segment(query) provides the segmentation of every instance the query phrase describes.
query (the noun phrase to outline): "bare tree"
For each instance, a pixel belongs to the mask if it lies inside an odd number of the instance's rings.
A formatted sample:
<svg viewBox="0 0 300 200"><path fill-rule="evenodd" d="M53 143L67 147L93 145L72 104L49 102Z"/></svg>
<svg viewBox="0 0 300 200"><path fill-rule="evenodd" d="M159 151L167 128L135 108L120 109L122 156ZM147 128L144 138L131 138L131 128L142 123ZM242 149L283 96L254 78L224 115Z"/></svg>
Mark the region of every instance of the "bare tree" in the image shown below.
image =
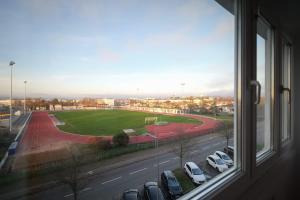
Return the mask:
<svg viewBox="0 0 300 200"><path fill-rule="evenodd" d="M65 163L64 170L61 170L61 171L58 175L59 180L64 184L68 185L71 189L73 193L74 199L75 200L79 199L78 198L78 194L80 190L84 189L87 183L87 178L89 178L82 173L81 174L80 167L82 163L81 158L83 157L81 156L79 148L74 145L70 145L66 148L70 156L70 159Z"/></svg>
<svg viewBox="0 0 300 200"><path fill-rule="evenodd" d="M223 133L224 137L226 138L227 146L229 145L229 139L232 137L233 133L233 123L231 122L227 122L229 123L224 122L224 126Z"/></svg>
<svg viewBox="0 0 300 200"><path fill-rule="evenodd" d="M174 144L174 153L176 153L178 155L180 163L180 167L183 168L183 160L188 152L189 152L190 144L189 146L190 141L190 137L187 135L185 133L184 129L182 127L178 127L176 130L176 135L175 140L173 146Z"/></svg>

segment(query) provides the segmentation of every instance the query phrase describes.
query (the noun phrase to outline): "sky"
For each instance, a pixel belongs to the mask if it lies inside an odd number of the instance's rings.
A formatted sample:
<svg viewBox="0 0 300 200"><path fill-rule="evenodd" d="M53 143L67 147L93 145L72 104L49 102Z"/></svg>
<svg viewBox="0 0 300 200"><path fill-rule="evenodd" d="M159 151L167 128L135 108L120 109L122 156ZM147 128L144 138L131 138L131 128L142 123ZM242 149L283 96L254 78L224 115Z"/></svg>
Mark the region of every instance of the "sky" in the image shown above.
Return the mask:
<svg viewBox="0 0 300 200"><path fill-rule="evenodd" d="M234 16L213 0L167 0L163 1L127 0L102 1L98 0L10 0L0 2L0 97L9 97L10 85L10 69L7 65L11 59L16 63L13 69L13 93L15 97L22 97L24 93L24 80L27 80L27 95L33 97L70 97L74 98L89 96L109 97L138 96L150 97L167 96L207 95L232 96L234 85Z"/></svg>

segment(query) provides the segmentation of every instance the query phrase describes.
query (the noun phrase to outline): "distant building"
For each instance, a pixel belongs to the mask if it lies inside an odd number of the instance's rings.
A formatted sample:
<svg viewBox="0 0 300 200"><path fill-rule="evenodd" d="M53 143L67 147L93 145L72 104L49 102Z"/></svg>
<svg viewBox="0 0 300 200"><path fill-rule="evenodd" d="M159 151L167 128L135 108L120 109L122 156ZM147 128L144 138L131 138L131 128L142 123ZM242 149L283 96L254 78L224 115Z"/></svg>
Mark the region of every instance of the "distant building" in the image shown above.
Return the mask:
<svg viewBox="0 0 300 200"><path fill-rule="evenodd" d="M115 105L115 99L96 99L97 107L114 107Z"/></svg>

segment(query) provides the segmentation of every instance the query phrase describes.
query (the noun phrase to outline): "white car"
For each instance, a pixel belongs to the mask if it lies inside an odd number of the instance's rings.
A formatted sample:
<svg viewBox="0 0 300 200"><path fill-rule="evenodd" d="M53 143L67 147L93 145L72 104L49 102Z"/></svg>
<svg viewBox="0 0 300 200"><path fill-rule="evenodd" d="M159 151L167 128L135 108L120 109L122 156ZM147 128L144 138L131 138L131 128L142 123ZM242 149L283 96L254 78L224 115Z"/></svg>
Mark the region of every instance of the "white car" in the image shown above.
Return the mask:
<svg viewBox="0 0 300 200"><path fill-rule="evenodd" d="M218 157L215 155L209 155L206 160L207 160L208 164L212 166L212 167L216 169L220 172L223 172L227 170L228 168L228 167L223 160Z"/></svg>
<svg viewBox="0 0 300 200"><path fill-rule="evenodd" d="M184 166L184 169L186 173L192 180L195 184L201 184L205 182L206 180L206 178L202 170L193 162L186 162Z"/></svg>
<svg viewBox="0 0 300 200"><path fill-rule="evenodd" d="M221 151L217 151L213 154L217 156L225 162L228 166L229 167L233 166L233 160L225 153Z"/></svg>

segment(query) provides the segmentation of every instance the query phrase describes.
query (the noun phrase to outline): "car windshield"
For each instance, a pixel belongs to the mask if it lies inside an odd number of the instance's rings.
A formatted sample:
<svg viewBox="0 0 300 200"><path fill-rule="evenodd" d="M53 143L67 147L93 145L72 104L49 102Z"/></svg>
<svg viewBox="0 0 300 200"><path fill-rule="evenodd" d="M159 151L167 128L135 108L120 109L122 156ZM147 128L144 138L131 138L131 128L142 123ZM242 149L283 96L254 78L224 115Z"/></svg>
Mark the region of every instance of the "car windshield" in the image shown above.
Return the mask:
<svg viewBox="0 0 300 200"><path fill-rule="evenodd" d="M193 168L195 169L192 169L193 174L196 175L200 175L204 173L198 168Z"/></svg>
<svg viewBox="0 0 300 200"><path fill-rule="evenodd" d="M218 165L222 165L226 163L221 159L217 159L215 160Z"/></svg>
<svg viewBox="0 0 300 200"><path fill-rule="evenodd" d="M126 196L125 194L123 199L126 200L134 200L138 199L137 194L138 193L133 192L129 192L131 193L127 193Z"/></svg>
<svg viewBox="0 0 300 200"><path fill-rule="evenodd" d="M164 198L161 192L161 190L156 187L150 187L149 190L150 199L157 200L164 200Z"/></svg>
<svg viewBox="0 0 300 200"><path fill-rule="evenodd" d="M169 177L168 180L168 185L171 187L177 187L179 185L178 182L175 177Z"/></svg>
<svg viewBox="0 0 300 200"><path fill-rule="evenodd" d="M222 159L225 160L231 160L231 159L228 155L224 154L223 156L222 154Z"/></svg>

